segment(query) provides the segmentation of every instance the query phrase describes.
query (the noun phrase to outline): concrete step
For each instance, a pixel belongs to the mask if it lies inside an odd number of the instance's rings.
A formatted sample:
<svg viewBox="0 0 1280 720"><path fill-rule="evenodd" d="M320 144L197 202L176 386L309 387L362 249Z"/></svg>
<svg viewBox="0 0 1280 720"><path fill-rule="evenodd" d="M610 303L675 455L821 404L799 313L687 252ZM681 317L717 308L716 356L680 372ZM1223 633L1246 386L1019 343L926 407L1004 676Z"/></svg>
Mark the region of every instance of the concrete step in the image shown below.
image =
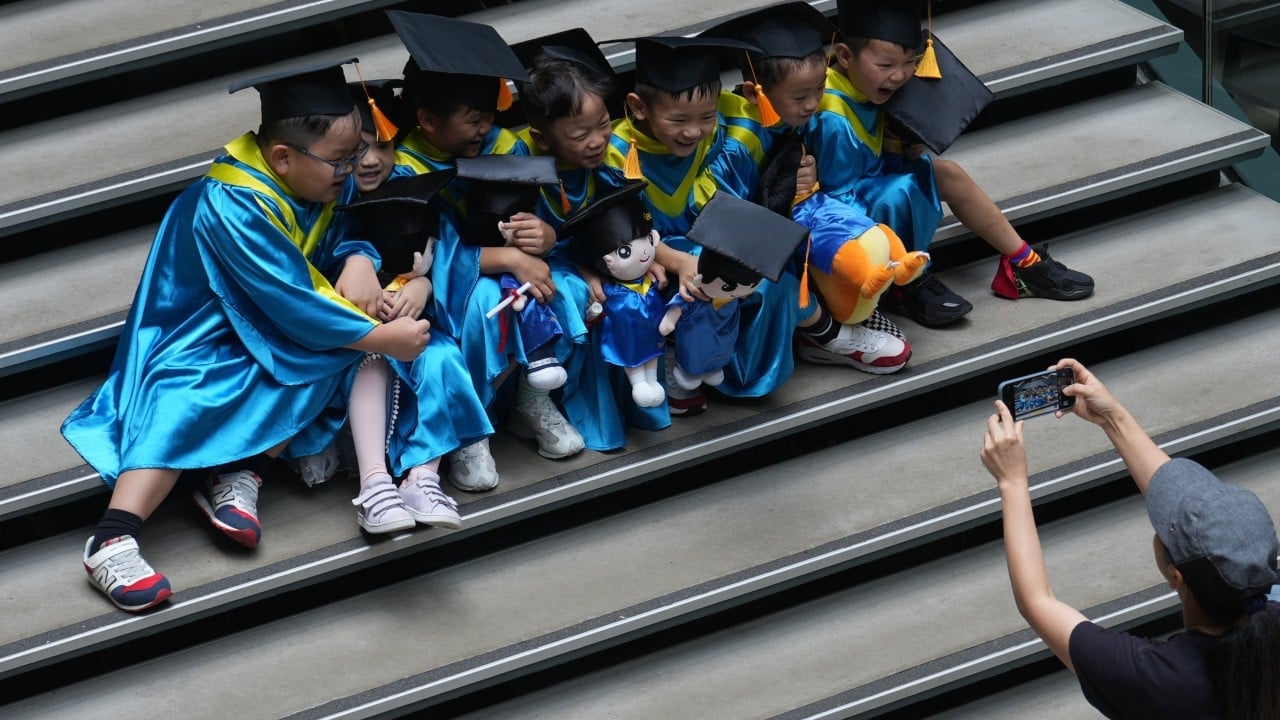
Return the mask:
<svg viewBox="0 0 1280 720"><path fill-rule="evenodd" d="M875 434L872 416L861 416L871 434L821 452L771 465L777 458L759 457L760 470L321 608L128 670L133 680L160 695L172 692L183 713L199 717L199 691L169 681L196 672L213 688L230 683L247 691L219 703L218 712L281 716L327 702L326 710L349 709L375 697L378 713L428 702L718 610L993 519L998 511L993 486L978 462L974 431L990 407L985 401ZM93 593L72 563L89 530L81 529L0 554L0 571L17 581L14 596L29 597L37 590L61 598L56 607L17 607L0 655L0 674L13 675L131 637L173 628L201 609L233 607L271 590L299 588L344 558L348 565L396 552L448 553L446 541L433 530L372 544L355 534L346 488L330 485L315 493L289 486L263 498L267 540L257 553L228 555L184 526L197 520L186 504L174 504L147 528L148 558L180 587L173 606L143 617L123 617ZM1095 368L1170 452L1195 452L1239 436L1280 425L1280 378L1265 370L1280 341L1278 309L1143 351ZM1101 433L1073 419L1029 424L1036 500L1068 494L1124 473ZM61 702L97 697L101 707L126 708L133 692L105 677L56 693ZM507 512L500 494L476 511L464 505L467 526L478 531L493 514ZM425 629L422 642L392 642L407 624ZM1257 378L1249 387L1223 386L1218 380L1230 372ZM1166 378L1187 366L1198 369L1173 388ZM259 693L251 687L265 678L287 693ZM37 717L45 699L21 703ZM351 672L352 651L368 673ZM348 538L324 548L345 530ZM1194 407L1175 400L1195 396ZM886 477L929 479L887 482ZM233 655L236 663L213 661Z"/></svg>
<svg viewBox="0 0 1280 720"><path fill-rule="evenodd" d="M872 717L956 686L1050 654L1017 613L1009 588L1002 544L993 542L653 652L463 716L467 720L521 718L661 718L747 717L786 720ZM1056 595L1104 626L1124 626L1177 607L1177 600L1159 575L1150 552L1151 527L1138 495L1041 526L1041 539ZM1253 489L1273 511L1280 507L1280 450L1273 450L1217 469L1225 480ZM983 704L960 717L1097 717L1083 710L1084 699L1066 698L1069 688L1056 688L1063 707L1045 712L1024 696L1005 701L1001 716ZM1033 456L1057 440L1057 427L1028 440ZM1018 706L1030 702L1036 710L1018 714ZM362 717L355 712L329 717Z"/></svg>
<svg viewBox="0 0 1280 720"><path fill-rule="evenodd" d="M1100 715L1084 698L1074 675L1064 668L1047 676L995 693L944 712L928 716L932 720L1019 720L1033 716L1039 720L1096 720Z"/></svg>
<svg viewBox="0 0 1280 720"><path fill-rule="evenodd" d="M987 259L942 274L948 284L976 303L972 316L957 327L930 330L902 321L915 353L905 372L877 378L840 368L800 367L799 378L760 402L717 400L704 418L682 418L677 426L691 432L633 433L635 452L624 457L587 454L588 464L567 484L562 477L548 494L535 493L530 503L553 503L620 482L635 482L770 438L909 396L1092 337L1274 283L1280 275L1280 253L1275 236L1257 229L1280 226L1280 205L1237 185L1227 187L1053 241L1053 257L1094 275L1098 288L1093 298L1073 303L1030 300L1013 303L991 297L988 288L995 264ZM0 475L0 518L64 502L66 491L78 496L92 480L86 479L70 488L49 480L68 472L83 474L80 462L56 431L63 417L87 392L59 394L56 409L39 397L18 398L5 405L0 420L0 436L23 437L23 445L13 445L9 475ZM562 465L536 465L539 480L562 474ZM532 453L522 444L511 467L521 466ZM1230 242L1207 246L1204 237L1230 238ZM0 299L8 288L0 283Z"/></svg>
<svg viewBox="0 0 1280 720"><path fill-rule="evenodd" d="M18 173L29 167L55 167L58 172L21 174L28 181L0 188L0 235L181 188L202 174L223 143L257 125L257 98L252 92L226 96L226 86L239 76L213 79L0 134L0 172ZM1068 16L1055 3L1003 0L938 18L939 33L955 22L947 40L973 59L974 68L1007 93L1145 59L1175 49L1180 35L1174 28L1127 8L1116 0L1071 0L1072 12ZM642 35L671 31L673 16L701 27L744 7L742 3L719 0L690 6L677 0L658 0L641 16L622 0L576 0L556 4L526 1L466 16L493 25L510 43L581 25L601 40L615 36L618 16L628 17L628 34ZM394 36L354 44L299 60L358 55L366 77L392 77L400 75L407 52ZM1045 42L1010 42L1009 38L1028 38L1026 27L1052 27L1068 20L1086 26L1079 36L1053 33ZM633 60L629 47L611 50L611 62L625 69ZM103 154L105 128L110 128L110 154ZM97 132L67 133L66 127L97 128ZM749 0L748 7L768 5L766 0Z"/></svg>

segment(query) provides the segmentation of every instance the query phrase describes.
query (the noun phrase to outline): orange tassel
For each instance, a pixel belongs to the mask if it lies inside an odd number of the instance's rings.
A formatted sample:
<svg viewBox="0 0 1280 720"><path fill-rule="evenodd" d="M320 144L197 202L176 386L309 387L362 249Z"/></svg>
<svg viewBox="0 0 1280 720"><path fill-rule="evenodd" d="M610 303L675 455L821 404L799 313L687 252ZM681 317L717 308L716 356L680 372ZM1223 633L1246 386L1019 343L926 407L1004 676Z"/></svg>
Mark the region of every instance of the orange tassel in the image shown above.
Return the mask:
<svg viewBox="0 0 1280 720"><path fill-rule="evenodd" d="M560 197L562 213L567 216L572 208L564 186L563 181L560 181Z"/></svg>
<svg viewBox="0 0 1280 720"><path fill-rule="evenodd" d="M771 102L767 96L762 86L757 86L759 101L759 106L762 125L766 127L772 127L781 121L781 118L774 108Z"/></svg>
<svg viewBox="0 0 1280 720"><path fill-rule="evenodd" d="M804 307L808 304L809 296L809 256L811 249L811 237L806 237L806 252L804 264L799 282L799 287L798 296L801 303L800 307Z"/></svg>
<svg viewBox="0 0 1280 720"><path fill-rule="evenodd" d="M918 63L914 75L918 77L941 80L942 76L937 62L932 29L932 6L930 2L928 9L928 36L926 48Z"/></svg>
<svg viewBox="0 0 1280 720"><path fill-rule="evenodd" d="M398 127L381 111L376 102L372 97L368 97L368 103L371 109L371 113L375 127L376 133L376 138L378 142L388 142L394 139L397 135L399 131Z"/></svg>
<svg viewBox="0 0 1280 720"><path fill-rule="evenodd" d="M511 108L513 101L513 96L506 80L502 78L498 78L499 86L498 97L496 107L498 111L505 111Z"/></svg>
<svg viewBox="0 0 1280 720"><path fill-rule="evenodd" d="M625 158L624 171L624 176L629 180L639 180L644 178L640 165L640 161L635 137L630 138L629 149Z"/></svg>

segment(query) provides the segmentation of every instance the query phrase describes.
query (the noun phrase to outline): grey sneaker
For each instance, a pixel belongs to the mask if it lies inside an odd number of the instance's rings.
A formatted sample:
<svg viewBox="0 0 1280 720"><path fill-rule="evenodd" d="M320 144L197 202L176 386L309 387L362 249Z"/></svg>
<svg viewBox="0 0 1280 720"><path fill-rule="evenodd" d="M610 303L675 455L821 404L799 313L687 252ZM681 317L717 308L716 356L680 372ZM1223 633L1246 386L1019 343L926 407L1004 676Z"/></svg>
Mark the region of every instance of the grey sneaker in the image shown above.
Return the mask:
<svg viewBox="0 0 1280 720"><path fill-rule="evenodd" d="M437 474L423 468L415 468L398 490L406 508L418 523L455 530L460 529L462 525L456 502L442 491Z"/></svg>
<svg viewBox="0 0 1280 720"><path fill-rule="evenodd" d="M372 534L384 534L411 529L416 525L416 521L406 506L390 476L380 475L371 479L360 495L352 500L352 504L357 506L357 521L362 528Z"/></svg>
<svg viewBox="0 0 1280 720"><path fill-rule="evenodd" d="M449 454L450 463L449 480L458 489L469 492L483 492L496 488L499 482L496 464L490 452L488 439L486 438Z"/></svg>
<svg viewBox="0 0 1280 720"><path fill-rule="evenodd" d="M107 541L91 556L88 552L95 538L90 537L86 544L83 563L91 583L108 597L118 608L131 612L139 612L166 601L172 593L169 581L161 574L155 571L140 554L137 542L132 536L121 536Z"/></svg>
<svg viewBox="0 0 1280 720"><path fill-rule="evenodd" d="M509 431L518 437L526 439L536 439L539 454L550 459L560 459L575 455L584 450L585 444L581 435L567 420L547 395L540 395L514 405L510 416L508 426Z"/></svg>

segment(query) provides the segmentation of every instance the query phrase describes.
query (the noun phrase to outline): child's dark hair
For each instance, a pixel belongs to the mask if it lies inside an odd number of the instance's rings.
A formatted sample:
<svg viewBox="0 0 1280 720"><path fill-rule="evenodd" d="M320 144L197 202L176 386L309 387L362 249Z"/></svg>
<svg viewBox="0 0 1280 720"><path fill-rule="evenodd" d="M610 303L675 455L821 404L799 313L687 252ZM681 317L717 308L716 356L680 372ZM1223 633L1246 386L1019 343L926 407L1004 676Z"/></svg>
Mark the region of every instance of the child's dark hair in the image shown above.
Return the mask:
<svg viewBox="0 0 1280 720"><path fill-rule="evenodd" d="M409 115L416 115L416 110L422 110L443 121L468 107L450 98L450 93L444 92L433 86L431 75L416 69L406 68L404 75L404 86L401 97L407 100Z"/></svg>
<svg viewBox="0 0 1280 720"><path fill-rule="evenodd" d="M345 115L318 115L288 118L261 124L257 134L259 146L264 149L276 144L291 144L305 148L326 136L333 126L344 120L359 124L359 111L353 103L351 112Z"/></svg>
<svg viewBox="0 0 1280 720"><path fill-rule="evenodd" d="M854 55L856 55L866 48L873 38L845 36L841 36L841 42L848 46ZM895 43L891 43L909 52L915 52L920 53L921 47L908 47Z"/></svg>
<svg viewBox="0 0 1280 720"><path fill-rule="evenodd" d="M682 98L687 101L705 97L718 97L722 87L721 79L718 77L713 80L698 84L678 93L672 93L658 87L642 83L636 83L634 91L646 105L652 105L663 99L678 101Z"/></svg>
<svg viewBox="0 0 1280 720"><path fill-rule="evenodd" d="M754 82L767 88L775 87L792 75L810 67L818 65L825 67L827 63L827 56L825 50L820 49L802 58L781 57L761 58L752 53L749 63L744 52L739 64L744 80L752 80L754 75Z"/></svg>
<svg viewBox="0 0 1280 720"><path fill-rule="evenodd" d="M581 112L584 102L589 95L596 95L606 102L615 91L614 79L592 71L580 63L554 58L540 58L529 71L531 82L518 84L521 105L531 126L545 132L555 120L573 116Z"/></svg>

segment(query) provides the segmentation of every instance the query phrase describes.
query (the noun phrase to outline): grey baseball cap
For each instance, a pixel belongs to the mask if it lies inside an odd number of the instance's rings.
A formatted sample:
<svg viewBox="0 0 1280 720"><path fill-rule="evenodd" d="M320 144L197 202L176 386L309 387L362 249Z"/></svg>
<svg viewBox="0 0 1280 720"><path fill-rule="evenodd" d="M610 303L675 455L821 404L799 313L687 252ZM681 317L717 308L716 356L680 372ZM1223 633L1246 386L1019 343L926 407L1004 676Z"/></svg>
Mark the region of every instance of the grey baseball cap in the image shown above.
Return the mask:
<svg viewBox="0 0 1280 720"><path fill-rule="evenodd" d="M1156 471L1147 490L1146 503L1149 518L1157 534L1198 599L1212 608L1239 609L1240 603L1267 591L1277 580L1277 537L1274 523L1266 508L1255 494L1243 488L1225 483L1201 465L1188 459L1172 459Z"/></svg>

